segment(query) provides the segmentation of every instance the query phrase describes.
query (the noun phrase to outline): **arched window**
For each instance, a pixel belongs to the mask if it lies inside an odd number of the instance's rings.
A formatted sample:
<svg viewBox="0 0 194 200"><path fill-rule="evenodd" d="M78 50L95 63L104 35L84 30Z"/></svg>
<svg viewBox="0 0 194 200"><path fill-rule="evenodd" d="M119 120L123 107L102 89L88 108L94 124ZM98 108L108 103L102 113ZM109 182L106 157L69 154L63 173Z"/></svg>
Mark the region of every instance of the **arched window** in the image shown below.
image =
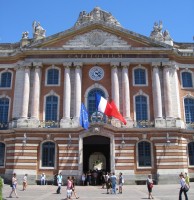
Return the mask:
<svg viewBox="0 0 194 200"><path fill-rule="evenodd" d="M138 159L139 167L147 167L151 166L151 144L149 142L143 141L141 142L139 142L138 145Z"/></svg>
<svg viewBox="0 0 194 200"><path fill-rule="evenodd" d="M189 123L194 122L194 99L190 98L186 98L184 99L185 113L185 117L186 123Z"/></svg>
<svg viewBox="0 0 194 200"><path fill-rule="evenodd" d="M190 87L193 87L192 78L192 74L189 72L182 72L182 86L184 87L188 87L186 88Z"/></svg>
<svg viewBox="0 0 194 200"><path fill-rule="evenodd" d="M0 123L7 123L8 122L8 118L9 104L9 99L7 98L0 98Z"/></svg>
<svg viewBox="0 0 194 200"><path fill-rule="evenodd" d="M99 115L100 118L99 114L96 109L96 103L95 94L96 92L101 95L101 96L105 98L105 94L102 90L98 89L92 89L88 94L88 103L87 101L88 107L87 106L88 110L87 108L88 112L90 122L92 117L94 117L97 121ZM103 119L103 114L101 115L102 117Z"/></svg>
<svg viewBox="0 0 194 200"><path fill-rule="evenodd" d="M11 72L5 72L1 74L1 81L0 86L5 88L10 87L11 87L11 76L12 76Z"/></svg>
<svg viewBox="0 0 194 200"><path fill-rule="evenodd" d="M42 167L54 167L55 161L55 143L51 142L46 142L42 144Z"/></svg>
<svg viewBox="0 0 194 200"><path fill-rule="evenodd" d="M145 85L146 83L146 73L145 69L138 68L134 70L134 74L135 84L140 85Z"/></svg>
<svg viewBox="0 0 194 200"><path fill-rule="evenodd" d="M47 121L51 120L52 121L57 121L58 111L58 97L53 95L51 96L46 97L46 103L45 116L45 120Z"/></svg>
<svg viewBox="0 0 194 200"><path fill-rule="evenodd" d="M5 144L0 142L0 166L4 166L5 156Z"/></svg>
<svg viewBox="0 0 194 200"><path fill-rule="evenodd" d="M59 83L59 70L57 69L49 69L47 72L47 85L58 85Z"/></svg>
<svg viewBox="0 0 194 200"><path fill-rule="evenodd" d="M194 142L190 142L188 145L189 161L189 165L194 165Z"/></svg>
<svg viewBox="0 0 194 200"><path fill-rule="evenodd" d="M143 96L144 95L138 95L140 96L136 96L135 99L135 103L136 117L136 121L147 120L148 118L147 103L147 97Z"/></svg>

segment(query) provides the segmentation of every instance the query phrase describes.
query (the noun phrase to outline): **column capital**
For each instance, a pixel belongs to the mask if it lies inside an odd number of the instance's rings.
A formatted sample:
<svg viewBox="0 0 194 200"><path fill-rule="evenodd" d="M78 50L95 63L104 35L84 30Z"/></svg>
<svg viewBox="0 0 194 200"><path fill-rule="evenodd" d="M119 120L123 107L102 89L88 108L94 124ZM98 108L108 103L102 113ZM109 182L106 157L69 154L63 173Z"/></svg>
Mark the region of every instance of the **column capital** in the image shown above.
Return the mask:
<svg viewBox="0 0 194 200"><path fill-rule="evenodd" d="M66 67L71 67L72 66L72 62L63 62L63 66Z"/></svg>
<svg viewBox="0 0 194 200"><path fill-rule="evenodd" d="M157 67L161 66L161 62L152 62L151 65L153 67Z"/></svg>
<svg viewBox="0 0 194 200"><path fill-rule="evenodd" d="M121 66L124 67L128 68L130 64L130 62L121 62Z"/></svg>
<svg viewBox="0 0 194 200"><path fill-rule="evenodd" d="M25 61L25 63L24 61L22 65L25 67L31 67L32 65L32 63L30 62Z"/></svg>
<svg viewBox="0 0 194 200"><path fill-rule="evenodd" d="M118 62L112 62L109 64L113 67L116 67L120 65L120 63Z"/></svg>
<svg viewBox="0 0 194 200"><path fill-rule="evenodd" d="M83 65L83 63L81 62L73 62L74 66L75 66L78 67L76 66L82 67Z"/></svg>
<svg viewBox="0 0 194 200"><path fill-rule="evenodd" d="M36 67L42 67L42 62L33 62L33 66Z"/></svg>

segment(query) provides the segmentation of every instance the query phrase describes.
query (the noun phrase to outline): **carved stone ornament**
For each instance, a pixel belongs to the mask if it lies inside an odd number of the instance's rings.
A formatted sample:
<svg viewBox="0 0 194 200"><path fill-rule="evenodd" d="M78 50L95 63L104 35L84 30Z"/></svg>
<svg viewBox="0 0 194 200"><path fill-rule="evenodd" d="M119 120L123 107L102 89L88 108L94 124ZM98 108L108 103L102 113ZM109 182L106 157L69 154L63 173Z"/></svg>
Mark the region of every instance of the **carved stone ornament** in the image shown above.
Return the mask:
<svg viewBox="0 0 194 200"><path fill-rule="evenodd" d="M63 48L70 47L97 47L95 46L104 47L132 47L127 42L123 40L119 37L104 31L97 29L94 30L89 32L81 35L76 36L63 45Z"/></svg>
<svg viewBox="0 0 194 200"><path fill-rule="evenodd" d="M84 25L91 22L100 22L98 21L102 22L116 26L122 27L121 26L121 24L114 18L110 12L107 12L100 9L102 8L96 7L89 13L88 13L85 11L80 12L78 19L75 24L75 26L79 26Z"/></svg>

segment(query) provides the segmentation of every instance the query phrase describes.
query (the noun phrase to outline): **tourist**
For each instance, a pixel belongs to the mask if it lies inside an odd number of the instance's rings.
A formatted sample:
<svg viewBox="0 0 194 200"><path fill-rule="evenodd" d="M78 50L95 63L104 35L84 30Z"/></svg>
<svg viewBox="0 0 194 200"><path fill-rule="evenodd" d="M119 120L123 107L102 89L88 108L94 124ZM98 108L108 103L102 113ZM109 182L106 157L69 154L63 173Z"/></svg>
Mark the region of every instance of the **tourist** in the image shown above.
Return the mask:
<svg viewBox="0 0 194 200"><path fill-rule="evenodd" d="M105 187L106 181L106 177L105 172L102 172L101 177L102 189L106 188Z"/></svg>
<svg viewBox="0 0 194 200"><path fill-rule="evenodd" d="M146 183L148 190L148 199L154 199L152 195L153 182L151 174L149 174L147 180L146 179Z"/></svg>
<svg viewBox="0 0 194 200"><path fill-rule="evenodd" d="M83 187L85 184L85 182L86 178L85 173L83 173L81 178L82 182Z"/></svg>
<svg viewBox="0 0 194 200"><path fill-rule="evenodd" d="M58 194L62 193L59 191L61 191L62 181L62 177L63 179L61 171L57 176L57 183L58 187L56 193Z"/></svg>
<svg viewBox="0 0 194 200"><path fill-rule="evenodd" d="M183 173L182 172L179 176L180 180L180 185L181 185L179 193L179 200L182 200L182 192L184 192L185 200L188 200L187 193L187 191L185 189L186 182L185 181Z"/></svg>
<svg viewBox="0 0 194 200"><path fill-rule="evenodd" d="M115 194L116 194L116 188L117 178L114 172L113 172L111 177L110 177L112 189L112 193Z"/></svg>
<svg viewBox="0 0 194 200"><path fill-rule="evenodd" d="M106 178L106 185L107 193L108 195L111 188L112 188L111 184L110 175L112 174L107 173Z"/></svg>
<svg viewBox="0 0 194 200"><path fill-rule="evenodd" d="M23 178L23 191L26 190L27 186L27 174L25 174Z"/></svg>
<svg viewBox="0 0 194 200"><path fill-rule="evenodd" d="M190 179L189 175L185 172L185 180L186 184L190 187Z"/></svg>
<svg viewBox="0 0 194 200"><path fill-rule="evenodd" d="M12 190L9 196L9 198L12 198L12 193L14 192L16 196L17 199L18 197L16 189L17 187L17 182L16 173L14 173L12 179L12 183L11 184Z"/></svg>
<svg viewBox="0 0 194 200"><path fill-rule="evenodd" d="M74 176L73 175L71 182L72 180L72 194L74 194L75 198L78 199L79 198L76 193L75 187L75 183L76 181Z"/></svg>
<svg viewBox="0 0 194 200"><path fill-rule="evenodd" d="M46 177L45 173L42 173L41 175L41 179L40 182L41 180L41 185L45 185L46 183Z"/></svg>
<svg viewBox="0 0 194 200"><path fill-rule="evenodd" d="M124 179L122 173L120 171L119 178L119 193L122 194L122 188L124 183Z"/></svg>
<svg viewBox="0 0 194 200"><path fill-rule="evenodd" d="M72 184L71 177L68 176L67 179L67 199L73 199L71 198L72 194Z"/></svg>
<svg viewBox="0 0 194 200"><path fill-rule="evenodd" d="M91 185L91 173L90 169L87 173L87 184L88 186Z"/></svg>

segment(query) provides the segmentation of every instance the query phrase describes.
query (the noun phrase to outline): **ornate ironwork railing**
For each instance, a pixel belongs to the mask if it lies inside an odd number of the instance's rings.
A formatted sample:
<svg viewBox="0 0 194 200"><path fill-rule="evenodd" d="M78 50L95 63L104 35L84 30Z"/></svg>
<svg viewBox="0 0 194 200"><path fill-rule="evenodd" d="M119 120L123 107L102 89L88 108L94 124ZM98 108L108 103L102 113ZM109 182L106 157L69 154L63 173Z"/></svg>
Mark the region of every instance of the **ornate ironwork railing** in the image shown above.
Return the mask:
<svg viewBox="0 0 194 200"><path fill-rule="evenodd" d="M154 121L142 120L143 121L138 121L134 122L134 127L137 128L149 128L154 127L155 123L154 125Z"/></svg>

